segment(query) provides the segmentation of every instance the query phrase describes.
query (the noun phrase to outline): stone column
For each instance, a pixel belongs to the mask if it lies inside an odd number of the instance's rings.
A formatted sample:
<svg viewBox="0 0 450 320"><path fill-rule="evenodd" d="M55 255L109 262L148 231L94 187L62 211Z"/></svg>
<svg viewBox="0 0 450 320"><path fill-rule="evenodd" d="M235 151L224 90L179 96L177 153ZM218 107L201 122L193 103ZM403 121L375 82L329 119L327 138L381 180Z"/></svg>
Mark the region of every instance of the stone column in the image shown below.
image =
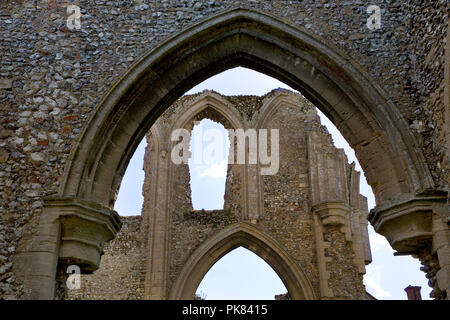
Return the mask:
<svg viewBox="0 0 450 320"><path fill-rule="evenodd" d="M260 174L260 167L257 165L246 165L246 182L247 182L244 186L246 193L247 198L245 202L247 205L247 219L254 223L260 218L263 213L263 206L261 196L263 186L262 182L262 178Z"/></svg>
<svg viewBox="0 0 450 320"><path fill-rule="evenodd" d="M377 232L385 236L393 248L397 251L396 255L412 255L420 260L423 265L422 269L429 280L429 284L433 289L431 296L437 299L444 299L448 298L448 291L450 287L450 229L446 220L446 214L448 211L447 196L441 192L434 195L418 196L409 199L398 201L393 204L384 206L379 206L370 212L369 219Z"/></svg>
<svg viewBox="0 0 450 320"><path fill-rule="evenodd" d="M354 254L354 261L358 269L360 274L365 274L365 265L371 262L371 259L367 259L366 254L366 250L368 249L370 255L370 248L368 239L367 220L364 221L364 217L367 216L367 199L361 195L359 186L360 182L360 173L354 169L354 164L352 164L349 169L349 173L350 177L349 182L349 197L351 209L352 210L349 216L352 238L352 243Z"/></svg>
<svg viewBox="0 0 450 320"><path fill-rule="evenodd" d="M70 265L76 265L82 273L90 273L98 269L105 242L113 239L121 226L120 217L116 212L97 204L74 198L54 198L46 199L43 213L40 219L37 233L31 240L30 247L17 255L17 265L25 268L17 270L18 275L23 278L27 290L26 299L55 299L56 279L57 268L63 268L62 272ZM65 288L65 284L59 284L59 288Z"/></svg>
<svg viewBox="0 0 450 320"><path fill-rule="evenodd" d="M40 299L48 300L55 298L55 290L56 284L55 280L60 242L60 237L61 227L58 218L57 210L48 207L44 209L40 219L37 233L30 241L30 246L22 252L18 252L15 258L14 264L16 268L16 277L22 278L26 291L24 298L33 300Z"/></svg>
<svg viewBox="0 0 450 320"><path fill-rule="evenodd" d="M361 210L359 212L359 216L361 235L362 244L364 253L364 258L365 264L369 264L372 260L371 250L369 237L368 226L368 211L367 198L361 195L360 196L360 206Z"/></svg>
<svg viewBox="0 0 450 320"><path fill-rule="evenodd" d="M439 263L440 269L437 271L436 276L437 285L441 292L441 298L450 300L450 230L449 226L445 221L445 215L448 210L447 204L435 204L433 208L434 210L432 223L433 239L432 252L436 252Z"/></svg>
<svg viewBox="0 0 450 320"><path fill-rule="evenodd" d="M355 299L362 298L365 292L361 277L365 272L365 265L361 234L359 180L359 176L347 162L344 152L334 147L326 133L311 130L308 134L308 149L311 209L314 221L314 231L316 235L316 250L322 299ZM353 258L344 262L337 260L344 254ZM346 278L352 281L352 288L347 285ZM354 208L350 205L350 201L358 203ZM360 286L354 285L360 281Z"/></svg>
<svg viewBox="0 0 450 320"><path fill-rule="evenodd" d="M149 146L153 147L146 150L144 168L145 166L145 186L149 185L149 190L143 190L146 194L145 201L142 213L148 227L148 260L145 283L145 299L158 300L166 299L167 292L168 244L169 221L170 221L168 203L171 193L169 188L170 184L170 153L164 147L164 142L156 142L156 137L148 138Z"/></svg>
<svg viewBox="0 0 450 320"><path fill-rule="evenodd" d="M330 201L315 205L312 209L313 214L317 217L316 220L320 227L315 231L323 234L316 236L316 248L318 256L320 277L321 283L321 291L322 299L335 299L356 298L353 296L343 295L344 290L331 280L331 275L330 270L338 271L335 252L339 251L346 247L352 240L352 235L350 231L349 218L351 211L350 207L342 202L334 202ZM333 265L329 271L328 263Z"/></svg>

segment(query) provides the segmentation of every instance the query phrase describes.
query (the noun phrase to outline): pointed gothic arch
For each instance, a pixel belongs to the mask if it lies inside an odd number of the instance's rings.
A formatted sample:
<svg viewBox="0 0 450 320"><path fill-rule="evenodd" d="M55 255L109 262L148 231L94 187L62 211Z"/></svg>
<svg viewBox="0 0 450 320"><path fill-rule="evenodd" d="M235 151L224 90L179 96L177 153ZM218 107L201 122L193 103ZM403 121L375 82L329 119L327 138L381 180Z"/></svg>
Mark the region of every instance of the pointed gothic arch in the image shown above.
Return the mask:
<svg viewBox="0 0 450 320"><path fill-rule="evenodd" d="M219 117L223 117L224 123L221 125L229 125L231 129L244 128L244 125L240 119L239 113L232 104L231 104L222 96L213 91L207 91L200 94L194 101L191 107L187 111L182 113L171 128L171 130L179 128L185 128L191 120L206 110L209 109L216 113Z"/></svg>
<svg viewBox="0 0 450 320"><path fill-rule="evenodd" d="M66 257L72 261L82 261L89 266L89 271L98 267L101 249L105 241L113 237L120 224L120 219L113 210L116 194L128 163L141 140L158 117L186 91L209 77L233 67L244 66L277 78L300 92L328 116L353 148L375 194L378 206L383 210L395 204L405 202L434 187L430 173L419 147L404 118L388 96L353 59L301 28L264 13L238 8L207 18L165 41L136 61L105 95L93 111L67 161L56 199L47 199L36 238L44 239L24 254L25 265L36 264L40 270L31 267L24 273L35 297L50 297L54 295L54 280L58 258ZM71 236L60 236L61 217L67 212L87 225L100 230L91 234L81 234L75 227ZM81 243L89 248L89 258L79 247ZM43 260L53 260L48 264L38 264Z"/></svg>
<svg viewBox="0 0 450 320"><path fill-rule="evenodd" d="M183 128L190 130L193 120L205 111L209 114L205 118L221 123L226 129L244 129L245 125L243 122L238 110L224 97L217 93L212 91L206 91L199 95L190 106L189 109L182 112L176 117L176 120L171 128L170 127L169 133L176 129ZM248 170L246 166L242 166L237 169L242 173L243 184L247 184L248 174ZM176 166L171 162L169 165L169 179L173 179L175 174ZM170 151L174 144L170 139L166 139L167 141L166 149ZM242 194L244 206L247 206L247 196L243 190Z"/></svg>
<svg viewBox="0 0 450 320"><path fill-rule="evenodd" d="M255 227L248 223L243 222L232 225L216 234L207 240L192 253L175 282L169 295L169 299L192 299L199 284L206 273L213 265L225 255L231 251L241 246L255 253L269 264L282 280L286 287L292 299L304 299L308 300L316 298L314 292L310 283L299 265L293 262L289 256L276 241Z"/></svg>
<svg viewBox="0 0 450 320"><path fill-rule="evenodd" d="M394 104L356 63L338 50L327 45L298 27L292 26L266 14L243 9L235 9L202 21L168 40L147 54L134 64L111 89L96 108L72 153L61 184L60 195L86 199L111 208L127 164L139 142L160 114L181 95L196 84L213 75L235 66L245 66L277 78L299 91L325 113L340 130L349 143L354 148L379 203L402 197L407 197L432 187L432 179L407 124Z"/></svg>

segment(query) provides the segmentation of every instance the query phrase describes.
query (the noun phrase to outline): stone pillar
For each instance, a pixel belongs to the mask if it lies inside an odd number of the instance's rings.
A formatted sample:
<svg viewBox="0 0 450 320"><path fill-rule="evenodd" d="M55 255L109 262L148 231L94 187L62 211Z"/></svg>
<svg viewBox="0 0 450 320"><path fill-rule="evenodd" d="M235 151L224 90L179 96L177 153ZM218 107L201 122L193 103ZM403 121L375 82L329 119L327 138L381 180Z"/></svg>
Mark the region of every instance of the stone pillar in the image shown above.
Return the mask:
<svg viewBox="0 0 450 320"><path fill-rule="evenodd" d="M14 264L16 268L16 276L23 279L24 286L26 290L24 298L33 300L40 299L49 300L55 298L55 290L56 284L55 280L58 261L58 255L59 251L61 226L58 220L58 213L55 208L45 207L39 221L37 233L30 241L30 246L22 252L18 252L15 258Z"/></svg>
<svg viewBox="0 0 450 320"><path fill-rule="evenodd" d="M29 299L55 299L56 280L57 267L64 269L69 265L75 265L79 267L82 273L90 273L99 268L100 258L103 253L103 246L105 242L113 239L121 226L120 218L116 212L100 205L73 198L52 198L45 201L44 211L41 217L37 233L31 241L30 247L25 251L18 254L16 258L18 266L24 266L29 268L17 270L18 275L23 278L25 287L29 289L25 297ZM58 286L65 287L65 283Z"/></svg>
<svg viewBox="0 0 450 320"><path fill-rule="evenodd" d="M366 255L363 246L363 235L367 230L367 225L361 223L361 209L359 189L359 174L352 167L347 164L347 160L343 150L336 149L332 144L327 134L323 132L311 131L308 135L308 153L309 165L311 209L314 221L314 231L316 235L316 250L322 299L363 299L365 292L362 282L362 276L365 272ZM346 285L345 277L361 282L361 286L354 286L350 288ZM349 257L354 258L345 261L345 267L338 257L345 253Z"/></svg>
<svg viewBox="0 0 450 320"><path fill-rule="evenodd" d="M354 169L354 163L349 168L349 198L352 211L349 217L351 229L353 250L355 255L353 260L358 268L360 274L365 274L365 265L371 262L370 246L368 239L367 221L365 218L367 215L367 201L365 197L360 194L360 173Z"/></svg>
<svg viewBox="0 0 450 320"><path fill-rule="evenodd" d="M433 236L432 247L432 252L437 254L440 268L436 274L437 285L441 292L441 299L450 299L450 230L449 226L445 221L445 215L448 210L447 204L435 204L432 223Z"/></svg>
<svg viewBox="0 0 450 320"><path fill-rule="evenodd" d="M447 184L447 200L445 204L442 202L434 207L435 214L433 216L433 252L437 253L440 269L436 274L437 285L441 291L441 297L450 300L450 226L450 140L450 21L447 26L447 33L445 57L444 84L444 112L446 151L446 155L443 167L445 177Z"/></svg>
<svg viewBox="0 0 450 320"><path fill-rule="evenodd" d="M359 216L361 235L362 244L364 253L364 260L366 265L372 262L372 258L371 251L369 236L368 227L368 211L367 198L361 195L360 198L360 207Z"/></svg>
<svg viewBox="0 0 450 320"><path fill-rule="evenodd" d="M245 188L247 197L246 204L247 202L247 215L245 218L249 220L253 223L256 223L257 220L262 217L263 211L263 206L261 196L262 183L261 182L262 178L260 174L260 167L257 165L246 165L246 171L247 183L243 187Z"/></svg>
<svg viewBox="0 0 450 320"><path fill-rule="evenodd" d="M340 249L337 247L346 246L352 239L349 224L349 217L351 210L347 205L341 202L333 202L329 201L315 205L312 209L313 215L315 216L316 248L318 259L318 264L322 299L334 299L351 298L348 296L343 296L336 292L338 288L330 281L331 276L328 264L335 265L337 262L333 260L333 256L332 252ZM344 236L342 240L338 237L337 238L332 236L333 240L329 242L330 235L336 231ZM335 269L334 265L331 269Z"/></svg>
<svg viewBox="0 0 450 320"><path fill-rule="evenodd" d="M170 181L170 154L167 150L163 148L164 141L157 141L154 130L152 130L153 135L147 138L150 148L146 150L144 161L145 173L146 178L145 184L149 184L149 190L144 190L146 196L144 206L142 212L143 218L147 221L146 226L148 226L148 243L147 245L149 252L145 283L145 299L158 300L166 299L167 292L168 244L169 213L168 202L171 194L169 189Z"/></svg>
<svg viewBox="0 0 450 320"><path fill-rule="evenodd" d="M450 230L449 226L446 222L446 215L448 208L446 195L442 193L437 193L434 195L418 196L405 200L398 201L393 204L384 206L379 206L370 212L369 219L377 232L385 236L393 248L397 251L396 255L405 255L410 254L419 259L423 265L422 269L429 280L429 284L433 289L431 296L437 299L448 299L448 290L450 290Z"/></svg>

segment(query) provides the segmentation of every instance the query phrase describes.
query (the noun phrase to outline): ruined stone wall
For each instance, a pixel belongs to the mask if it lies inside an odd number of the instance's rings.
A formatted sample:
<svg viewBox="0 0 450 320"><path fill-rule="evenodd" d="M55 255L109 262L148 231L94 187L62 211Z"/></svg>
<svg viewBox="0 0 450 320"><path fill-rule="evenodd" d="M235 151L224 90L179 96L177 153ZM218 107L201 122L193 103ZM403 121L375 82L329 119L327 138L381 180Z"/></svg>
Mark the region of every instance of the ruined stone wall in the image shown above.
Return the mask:
<svg viewBox="0 0 450 320"><path fill-rule="evenodd" d="M259 226L282 243L288 251L300 264L320 297L320 291L318 263L316 250L315 231L311 208L312 200L310 194L311 187L310 176L309 152L306 138L310 131L319 131L323 136L322 151L330 148L335 150L331 137L325 127L322 126L314 106L308 100L300 99L299 104L282 104L276 108L274 113L270 114L270 119L262 126L267 129L280 128L280 169L277 175L263 177L264 203L264 214ZM330 260L328 269L332 270L329 282L335 296L344 298L363 299L365 292L362 282L363 274L359 273L353 261L354 253L350 242L346 240L341 232L333 232L327 229L325 233L325 241L331 243L324 253ZM329 178L339 180L338 177ZM344 182L341 187L345 188Z"/></svg>
<svg viewBox="0 0 450 320"><path fill-rule="evenodd" d="M363 279L363 274L360 274L355 266L351 261L354 257L355 253L352 249L351 245L345 238L344 234L337 227L327 228L324 239L326 242L330 243L330 247L326 249L325 254L332 261L328 263L327 268L330 273L329 285L336 297L344 298L360 299L362 300L366 298L366 292L364 286L362 285Z"/></svg>
<svg viewBox="0 0 450 320"><path fill-rule="evenodd" d="M185 264L191 253L210 236L230 224L237 221L236 211L224 210L204 211L194 210L190 201L186 201L186 195L191 193L189 173L189 169L187 165L178 165L173 167L172 184L174 192L171 195L170 206L169 210L171 219L169 235L170 237L169 266L167 284L167 295L181 269Z"/></svg>
<svg viewBox="0 0 450 320"><path fill-rule="evenodd" d="M448 28L450 7L448 1L433 1L425 8L415 5L419 3L424 4L424 1L410 1L410 13L407 17L409 33L414 40L410 46L410 53L412 64L409 77L411 83L407 86L416 104L414 114L409 117L410 125L427 158L434 159L429 164L434 179L442 190L450 190L450 153L448 139L449 130L450 126L446 117L450 109L450 97L445 98L445 94L449 95L450 86L449 75L445 70L450 62L447 49L449 37L447 33ZM441 299L445 296L444 290L438 286L436 275L440 267L437 261L437 254L434 250L430 250L431 243L417 255L423 266L421 270L425 273L432 291L430 297Z"/></svg>
<svg viewBox="0 0 450 320"><path fill-rule="evenodd" d="M81 275L81 289L67 290L67 299L72 300L130 300L143 299L144 295L144 283L147 258L146 249L146 239L142 236L141 229L142 220L141 216L127 216L122 218L123 226L116 238L105 245L102 261L100 268L90 275Z"/></svg>
<svg viewBox="0 0 450 320"><path fill-rule="evenodd" d="M250 96L223 96L240 114L244 122L256 124L263 115L269 119L259 124L260 128L271 129L279 129L280 169L276 175L260 176L264 210L255 218L255 226L276 240L302 268L315 290L316 295L320 297L320 290L313 222L311 211L308 153L306 137L309 130L317 130L329 137L326 129L321 124L314 106L301 96L284 90L275 90L262 97ZM171 189L176 190L171 195L170 247L167 294L189 257L204 241L227 226L237 222L253 219L242 214L240 210L235 210L243 201L242 192L246 187L240 177L231 172L241 172L243 165L228 165L224 210L204 211L194 211L185 191L190 191L188 166L184 165L173 166ZM354 255L349 241L340 241L343 236L329 234L331 246L325 254L332 259L329 268L335 271L330 279L330 286L337 289L335 294L342 297L360 299L365 298L365 290L362 284L362 278L353 262ZM180 100L175 112L164 113L158 122L173 123L181 115L188 112L194 101L202 96L208 96L208 91L192 97L187 96ZM200 121L203 117L222 122L228 129L230 125L216 112L209 108L193 118ZM284 93L294 100L278 104L276 99ZM330 137L323 142L328 148L333 145ZM268 110L261 110L264 104L269 105Z"/></svg>
<svg viewBox="0 0 450 320"><path fill-rule="evenodd" d="M167 295L169 295L170 290L181 270L185 265L187 260L194 251L207 239L225 227L240 220L238 216L233 212L226 210L219 210L195 211L191 210L174 216L171 228L171 237L170 264L168 278Z"/></svg>
<svg viewBox="0 0 450 320"><path fill-rule="evenodd" d="M423 138L420 145L437 185L443 184L439 165L442 161L443 144L441 119L442 105L441 101L442 73L440 64L448 12L448 1L371 1L382 8L382 29L373 31L366 28L368 3L359 1L230 1L226 0L206 1L178 0L148 1L104 1L82 0L75 2L80 6L82 15L82 30L70 31L66 24L67 15L66 8L72 1L15 0L0 2L0 55L2 59L0 67L0 254L0 297L20 297L24 294L21 280L13 272L14 255L28 250L42 211L44 197L57 194L68 158L94 109L111 86L139 57L165 39L195 23L214 14L238 7L254 9L276 16L315 35L330 45L339 49L359 63L392 100L413 127L418 127ZM423 73L414 80L415 69ZM420 99L411 92L426 96ZM412 67L414 60L418 67Z"/></svg>
<svg viewBox="0 0 450 320"><path fill-rule="evenodd" d="M406 17L407 25L407 31L413 40L410 45L409 58L410 64L409 75L405 80L405 89L410 93L415 105L408 117L410 126L416 134L419 142L423 148L426 158L434 160L429 162L432 174L437 184L445 190L450 182L446 181L445 173L449 171L449 159L445 160L446 151L445 144L445 137L446 131L445 126L449 127L444 118L445 114L444 89L445 91L444 71L446 62L445 57L447 30L450 9L448 1L408 1L408 13ZM424 7L425 2L429 5Z"/></svg>
<svg viewBox="0 0 450 320"><path fill-rule="evenodd" d="M167 266L167 283L165 287L167 297L181 271L194 251L206 241L225 228L239 222L252 220L253 225L276 241L303 270L318 298L321 294L315 232L321 232L315 228L311 206L310 159L307 135L311 130L320 132L324 150L335 150L328 132L321 124L314 106L298 94L278 89L262 97L246 96L225 97L213 92L208 92L184 97L162 114L154 127L170 128L199 101L206 99L204 111L194 114L184 127L192 129L194 120L200 120L204 117L220 122L230 129L231 124L219 111L208 105L208 97L221 98L231 103L243 119L243 123L259 123L258 128L279 129L280 167L278 173L272 176L260 176L260 189L263 199L263 210L256 216L249 217L242 212L247 185L242 178L244 164L228 164L224 210L192 210L189 168L187 164L171 165L167 195L160 192L154 179L162 179L157 172L158 162L155 151L165 146L164 142L168 137L163 134L164 129L153 129L147 136L148 143L144 163L146 177L143 188L144 200L142 217L124 217L124 225L117 238L107 245L100 269L89 275L83 276L83 287L81 291L70 291L70 299L111 299L144 299L145 278L152 277L148 262L154 255L148 253L158 248L145 246L147 240L152 243L151 235L163 235L168 238L167 259L161 263ZM365 299L365 291L361 273L354 262L354 247L339 228L329 228L324 233L324 240L330 244L324 255L329 258L326 268L331 271L328 283L336 297L358 299ZM155 201L164 202L164 197L168 197L168 218L166 226L152 226L151 214L155 214ZM160 245L164 239L153 239L154 243ZM251 121L264 116L266 121ZM160 232L167 229L167 233Z"/></svg>
<svg viewBox="0 0 450 320"><path fill-rule="evenodd" d="M269 129L279 129L280 161L280 167L277 175L269 175L261 177L263 181L264 211L263 215L258 225L266 232L272 235L283 244L290 254L302 267L310 281L316 290L316 294L320 296L319 285L319 279L312 216L310 210L310 193L308 154L306 139L306 133L313 128L318 128L325 130L321 125L314 107L307 100L301 100L301 105L282 104L270 115L269 120L261 127Z"/></svg>
<svg viewBox="0 0 450 320"><path fill-rule="evenodd" d="M224 210L193 210L191 199L191 192L189 168L185 163L178 165L171 165L171 180L169 188L175 191L171 193L169 210L170 220L169 233L170 241L168 275L166 292L167 296L180 271L193 251L208 238L218 231L240 219L241 209L241 189L239 184L242 172L242 166L229 164L226 181L226 192L224 196ZM174 107L165 112L156 123L161 126L160 121L173 125L182 114L189 112L191 104L202 94L182 97ZM209 119L218 122L226 128L233 128L228 120L220 113L211 108L206 108L199 113L194 115L184 126L187 130L193 130L194 122Z"/></svg>

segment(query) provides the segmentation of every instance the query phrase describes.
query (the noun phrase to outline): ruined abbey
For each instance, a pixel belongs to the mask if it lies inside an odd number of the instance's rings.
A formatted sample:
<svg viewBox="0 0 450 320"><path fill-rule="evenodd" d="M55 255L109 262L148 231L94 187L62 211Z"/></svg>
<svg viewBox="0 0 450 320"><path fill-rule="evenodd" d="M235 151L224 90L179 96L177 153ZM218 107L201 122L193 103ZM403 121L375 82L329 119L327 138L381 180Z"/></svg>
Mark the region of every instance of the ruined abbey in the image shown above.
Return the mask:
<svg viewBox="0 0 450 320"><path fill-rule="evenodd" d="M387 239L397 255L410 255L420 260L434 299L450 299L450 33L448 1L362 1L352 0L294 1L216 0L115 0L14 0L0 2L0 299L191 299L205 272L224 255L240 245L256 253L272 266L285 284L291 299L367 299L362 277L371 258L366 223ZM171 162L172 131L181 127L191 131L194 121L207 118L220 123L227 129L279 129L280 162L277 174L263 175L265 164L228 164L224 210L196 211L192 209L188 166ZM302 94L277 89L263 96L225 96L209 91L190 96L184 93L207 78L239 65L277 78ZM141 216L121 217L113 210L121 180L133 153L144 137L148 143L145 158L144 204ZM359 174L317 120L316 106L333 122L354 150L376 197L376 207L367 213L366 199L359 194ZM80 291L66 288L70 267L80 271L85 285Z"/></svg>
<svg viewBox="0 0 450 320"><path fill-rule="evenodd" d="M366 264L371 261L367 224L367 201L359 192L359 173L348 163L343 151L335 148L325 128L321 125L313 105L300 95L284 90L276 90L262 97L250 96L225 96L212 92L183 97L162 114L147 134L147 147L144 166L146 177L143 190L144 204L141 217L125 217L123 229L107 248L98 271L83 278L83 289L70 291L73 298L103 299L192 299L202 278L214 263L231 250L242 246L258 254L273 267L285 284L291 299L365 299L365 289L362 282ZM279 128L280 168L276 175L261 175L259 165L232 164L228 166L226 183L224 209L211 211L193 211L189 180L189 169L186 164L174 165L168 151L173 148L171 133L174 128L193 128L194 121L204 118L222 123L225 128L243 129L254 128Z"/></svg>

